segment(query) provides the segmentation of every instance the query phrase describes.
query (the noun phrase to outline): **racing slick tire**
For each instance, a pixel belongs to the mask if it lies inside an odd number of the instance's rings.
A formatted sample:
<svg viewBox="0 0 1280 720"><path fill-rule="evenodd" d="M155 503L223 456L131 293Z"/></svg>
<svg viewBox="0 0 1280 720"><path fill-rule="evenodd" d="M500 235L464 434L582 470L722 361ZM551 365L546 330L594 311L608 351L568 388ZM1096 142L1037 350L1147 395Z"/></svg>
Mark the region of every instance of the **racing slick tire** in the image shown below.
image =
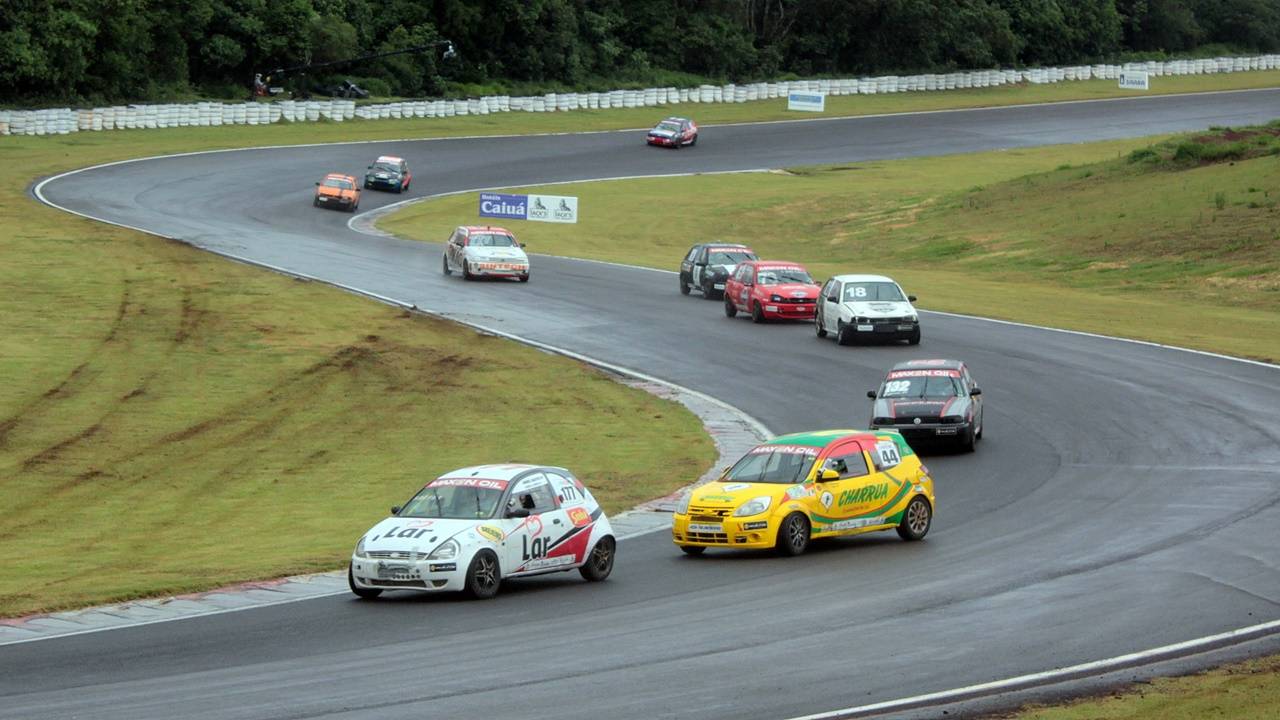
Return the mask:
<svg viewBox="0 0 1280 720"><path fill-rule="evenodd" d="M752 305L751 314L752 322L758 324L763 323L765 319L762 307L758 301Z"/></svg>
<svg viewBox="0 0 1280 720"><path fill-rule="evenodd" d="M706 548L703 546L693 546L683 545L679 546L681 551L687 555L692 556L700 556L705 552Z"/></svg>
<svg viewBox="0 0 1280 720"><path fill-rule="evenodd" d="M452 276L452 271L449 265L447 257L442 256L442 273L446 276Z"/></svg>
<svg viewBox="0 0 1280 720"><path fill-rule="evenodd" d="M358 597L365 600L371 600L377 598L382 594L383 590L375 588L363 588L356 585L354 580L352 568L349 562L348 575L348 581L350 590Z"/></svg>
<svg viewBox="0 0 1280 720"><path fill-rule="evenodd" d="M932 516L932 510L927 500L922 496L917 495L909 503L897 528L898 535L904 540L910 542L922 540L927 534L931 526Z"/></svg>
<svg viewBox="0 0 1280 720"><path fill-rule="evenodd" d="M797 556L803 554L809 545L811 530L810 524L806 516L800 512L793 512L785 517L779 527L775 547L778 553L783 556Z"/></svg>
<svg viewBox="0 0 1280 720"><path fill-rule="evenodd" d="M729 298L725 298L724 307L725 317L732 318L736 317L738 311L735 305Z"/></svg>
<svg viewBox="0 0 1280 720"><path fill-rule="evenodd" d="M599 540L588 555L586 561L579 569L581 576L586 580L592 582L604 581L610 574L613 567L616 548L616 543L613 537L606 535Z"/></svg>
<svg viewBox="0 0 1280 720"><path fill-rule="evenodd" d="M479 550L472 559L465 576L465 592L474 599L486 599L494 597L497 593L501 582L501 578L497 556L490 549Z"/></svg>
<svg viewBox="0 0 1280 720"><path fill-rule="evenodd" d="M816 336L820 339L826 338L828 333L824 327L821 318L815 313L814 319Z"/></svg>
<svg viewBox="0 0 1280 720"><path fill-rule="evenodd" d="M908 339L908 345L918 345L921 340L921 333L918 327Z"/></svg>
<svg viewBox="0 0 1280 720"><path fill-rule="evenodd" d="M681 276L679 280L680 292L683 295L689 295L691 292L691 287Z"/></svg>
<svg viewBox="0 0 1280 720"><path fill-rule="evenodd" d="M464 259L462 267L462 275L465 280L474 280L475 276L471 272L469 266L469 262Z"/></svg>
<svg viewBox="0 0 1280 720"><path fill-rule="evenodd" d="M848 324L840 323L837 332L836 339L837 345L846 346L851 345L853 341L853 332Z"/></svg>

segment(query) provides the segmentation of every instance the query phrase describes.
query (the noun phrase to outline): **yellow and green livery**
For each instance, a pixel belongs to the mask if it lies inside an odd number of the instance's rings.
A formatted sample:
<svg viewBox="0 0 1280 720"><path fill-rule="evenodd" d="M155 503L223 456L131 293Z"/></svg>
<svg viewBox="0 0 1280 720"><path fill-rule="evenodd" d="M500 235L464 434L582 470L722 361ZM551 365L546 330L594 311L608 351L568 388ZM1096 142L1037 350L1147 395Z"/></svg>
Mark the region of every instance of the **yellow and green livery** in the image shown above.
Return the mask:
<svg viewBox="0 0 1280 720"><path fill-rule="evenodd" d="M935 499L932 477L904 439L895 431L827 430L780 436L749 451L716 481L697 488L679 504L673 517L673 542L688 554L699 554L709 547L757 549L772 548L785 555L802 554L812 538L843 536L893 529L906 541L922 540L931 526Z"/></svg>

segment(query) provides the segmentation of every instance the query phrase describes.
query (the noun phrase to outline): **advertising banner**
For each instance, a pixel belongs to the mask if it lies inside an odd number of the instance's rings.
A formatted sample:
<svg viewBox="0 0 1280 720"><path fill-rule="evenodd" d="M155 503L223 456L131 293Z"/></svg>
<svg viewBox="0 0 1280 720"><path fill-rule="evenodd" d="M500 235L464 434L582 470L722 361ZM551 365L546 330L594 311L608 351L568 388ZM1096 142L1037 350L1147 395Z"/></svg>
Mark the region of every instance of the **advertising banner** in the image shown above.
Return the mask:
<svg viewBox="0 0 1280 720"><path fill-rule="evenodd" d="M578 216L578 198L570 196L528 195L493 193L484 192L479 195L479 216L486 217L560 223L576 223Z"/></svg>
<svg viewBox="0 0 1280 720"><path fill-rule="evenodd" d="M1149 90L1149 73L1142 71L1121 71L1119 78L1119 89L1142 90Z"/></svg>
<svg viewBox="0 0 1280 720"><path fill-rule="evenodd" d="M527 196L517 194L487 193L480 193L479 200L479 216L484 217L489 217L509 219L525 219L527 211Z"/></svg>
<svg viewBox="0 0 1280 720"><path fill-rule="evenodd" d="M821 93L805 92L792 92L788 94L788 110L816 112L825 112L825 94Z"/></svg>

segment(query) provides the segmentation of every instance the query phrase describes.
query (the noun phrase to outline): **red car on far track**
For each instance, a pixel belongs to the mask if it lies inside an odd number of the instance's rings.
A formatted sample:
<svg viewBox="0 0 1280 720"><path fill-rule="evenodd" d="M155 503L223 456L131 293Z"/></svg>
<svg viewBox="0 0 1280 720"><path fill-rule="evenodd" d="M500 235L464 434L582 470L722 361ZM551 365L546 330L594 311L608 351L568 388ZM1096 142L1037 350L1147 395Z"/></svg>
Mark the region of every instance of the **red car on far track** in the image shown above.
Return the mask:
<svg viewBox="0 0 1280 720"><path fill-rule="evenodd" d="M724 292L726 317L733 318L740 312L749 313L755 323L768 319L813 320L820 288L813 280L805 268L795 263L783 261L749 261L739 263L727 281Z"/></svg>

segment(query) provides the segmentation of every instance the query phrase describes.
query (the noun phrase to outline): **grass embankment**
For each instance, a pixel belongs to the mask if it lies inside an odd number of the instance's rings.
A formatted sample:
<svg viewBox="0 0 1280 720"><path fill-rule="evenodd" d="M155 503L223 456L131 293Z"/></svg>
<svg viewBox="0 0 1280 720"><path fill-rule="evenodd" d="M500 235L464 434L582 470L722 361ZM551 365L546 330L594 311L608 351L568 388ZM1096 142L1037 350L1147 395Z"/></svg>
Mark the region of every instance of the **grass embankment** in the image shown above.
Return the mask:
<svg viewBox="0 0 1280 720"><path fill-rule="evenodd" d="M689 482L714 461L714 448L695 417L679 405L624 386L577 363L430 318L416 316L321 285L297 281L156 238L83 220L34 203L23 193L31 177L107 159L189 148L184 133L152 133L0 140L0 157L10 170L0 180L0 378L0 557L0 617L214 587L228 583L339 567L359 534L428 479L455 466L519 459L568 466L586 478L610 511L620 510ZM293 139L306 141L310 127L294 128Z"/></svg>
<svg viewBox="0 0 1280 720"><path fill-rule="evenodd" d="M999 716L1008 720L1201 720L1205 718L1221 718L1233 720L1271 720L1280 706L1280 655L1230 665L1204 673L1179 678L1158 678L1118 692L1104 699L1087 699L1055 707L1029 707L1019 712Z"/></svg>
<svg viewBox="0 0 1280 720"><path fill-rule="evenodd" d="M890 273L918 296L923 307L1131 337L1263 359L1280 358L1280 161L1280 128L1272 127L1242 135L1225 131L1175 139L1148 148L1147 139L796 169L785 172L632 180L546 187L546 192L579 196L582 215L577 227L524 223L516 230L533 251L673 268L693 237L746 241L764 256L805 262L816 277L851 271ZM458 215L474 214L474 196L457 196L413 205L381 221L383 229L423 240L442 239ZM653 215L651 198L661 195L664 213Z"/></svg>

